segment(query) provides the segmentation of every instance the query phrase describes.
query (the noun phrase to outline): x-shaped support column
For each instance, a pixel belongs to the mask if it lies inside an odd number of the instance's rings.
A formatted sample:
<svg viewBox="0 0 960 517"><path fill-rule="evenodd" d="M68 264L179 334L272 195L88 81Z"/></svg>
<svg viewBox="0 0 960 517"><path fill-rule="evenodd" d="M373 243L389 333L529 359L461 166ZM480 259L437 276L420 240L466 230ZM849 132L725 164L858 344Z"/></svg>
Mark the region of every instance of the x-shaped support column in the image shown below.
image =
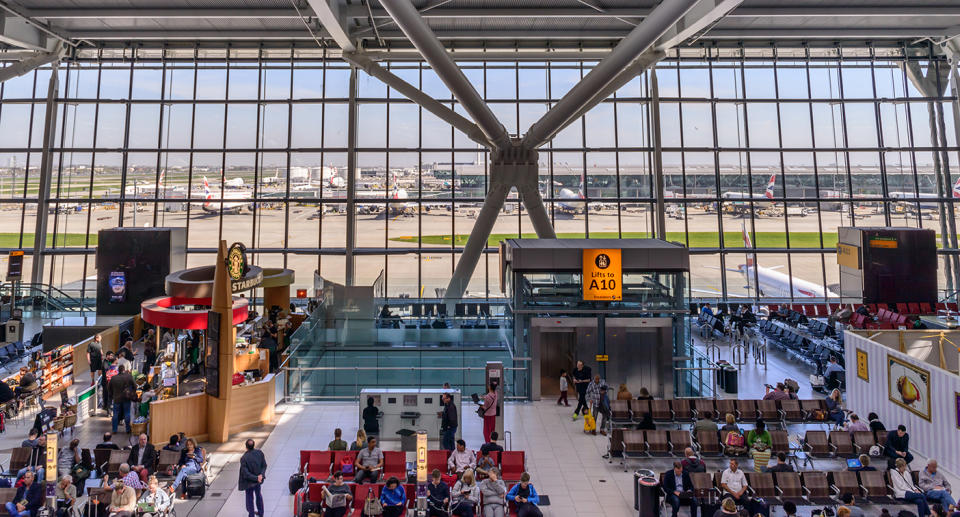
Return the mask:
<svg viewBox="0 0 960 517"><path fill-rule="evenodd" d="M538 173L538 151L523 147L519 139L512 139L510 148L494 151L491 159L488 189L484 203L476 220L447 289L445 298L449 300L462 297L486 245L501 210L512 188L516 187L525 208L539 238L555 238L556 234L547 213L539 190Z"/></svg>

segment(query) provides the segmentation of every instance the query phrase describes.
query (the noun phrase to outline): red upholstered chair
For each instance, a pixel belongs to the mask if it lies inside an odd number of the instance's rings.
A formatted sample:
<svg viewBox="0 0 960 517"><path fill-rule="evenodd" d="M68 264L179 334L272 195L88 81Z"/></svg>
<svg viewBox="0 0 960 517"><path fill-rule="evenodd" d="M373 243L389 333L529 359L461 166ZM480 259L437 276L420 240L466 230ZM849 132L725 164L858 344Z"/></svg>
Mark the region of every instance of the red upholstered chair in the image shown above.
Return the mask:
<svg viewBox="0 0 960 517"><path fill-rule="evenodd" d="M382 478L381 480L384 481L392 476L402 480L406 480L406 453L401 451L384 451L384 468Z"/></svg>
<svg viewBox="0 0 960 517"><path fill-rule="evenodd" d="M331 451L309 451L310 453L307 462L308 467L306 468L305 479L309 480L311 477L317 480L327 480L331 474L330 470L332 455Z"/></svg>
<svg viewBox="0 0 960 517"><path fill-rule="evenodd" d="M341 470L341 466L343 465L345 460L347 460L351 463L356 463L357 451L334 451L333 455L333 459L331 467L331 471L334 472ZM355 473L343 473L344 480L352 480Z"/></svg>
<svg viewBox="0 0 960 517"><path fill-rule="evenodd" d="M525 458L524 451L503 451L501 454L501 476L506 481L519 481L521 475L525 470Z"/></svg>
<svg viewBox="0 0 960 517"><path fill-rule="evenodd" d="M427 450L427 468L428 472L432 472L435 468L444 473L447 472L447 463L449 455L449 451L443 450Z"/></svg>

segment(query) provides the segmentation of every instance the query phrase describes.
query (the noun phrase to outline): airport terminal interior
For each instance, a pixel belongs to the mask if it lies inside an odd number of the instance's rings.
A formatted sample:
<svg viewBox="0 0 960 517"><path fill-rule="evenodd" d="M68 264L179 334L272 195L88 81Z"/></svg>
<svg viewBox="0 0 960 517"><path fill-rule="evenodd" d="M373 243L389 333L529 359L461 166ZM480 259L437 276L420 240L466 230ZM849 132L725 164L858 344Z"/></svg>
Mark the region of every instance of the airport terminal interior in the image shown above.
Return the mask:
<svg viewBox="0 0 960 517"><path fill-rule="evenodd" d="M621 517L959 517L960 423L960 4L947 0L0 0L0 275L0 515L43 517L374 517Z"/></svg>

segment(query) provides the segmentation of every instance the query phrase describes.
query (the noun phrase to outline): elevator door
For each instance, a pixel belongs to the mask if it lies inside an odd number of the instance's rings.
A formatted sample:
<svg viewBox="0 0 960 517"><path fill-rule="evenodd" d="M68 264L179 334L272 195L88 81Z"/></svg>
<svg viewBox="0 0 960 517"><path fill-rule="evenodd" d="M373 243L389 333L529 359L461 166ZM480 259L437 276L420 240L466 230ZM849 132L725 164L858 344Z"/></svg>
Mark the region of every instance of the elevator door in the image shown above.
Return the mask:
<svg viewBox="0 0 960 517"><path fill-rule="evenodd" d="M541 332L540 337L541 345L540 349L541 395L545 398L559 396L559 376L561 368L569 372L573 371L576 346L576 331L572 328L567 331L555 331Z"/></svg>

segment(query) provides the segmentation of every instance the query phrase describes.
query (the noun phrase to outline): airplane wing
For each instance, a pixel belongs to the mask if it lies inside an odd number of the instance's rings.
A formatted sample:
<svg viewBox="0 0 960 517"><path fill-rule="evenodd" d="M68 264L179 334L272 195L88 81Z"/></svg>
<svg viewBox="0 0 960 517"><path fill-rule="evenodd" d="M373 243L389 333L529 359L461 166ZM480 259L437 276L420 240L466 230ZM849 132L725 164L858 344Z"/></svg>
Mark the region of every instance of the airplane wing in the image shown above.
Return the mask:
<svg viewBox="0 0 960 517"><path fill-rule="evenodd" d="M780 269L784 267L783 265L774 265L776 266L772 266L765 268L768 269L774 270L776 269Z"/></svg>
<svg viewBox="0 0 960 517"><path fill-rule="evenodd" d="M693 288L691 288L691 292L695 292L708 294L722 296L724 295L721 292L716 290L708 290ZM741 295L733 293L728 293L726 297L737 298L753 298L745 295Z"/></svg>
<svg viewBox="0 0 960 517"><path fill-rule="evenodd" d="M723 269L718 266L705 265L703 267L711 269L719 270ZM726 268L726 271L737 273L741 273L739 269L730 268Z"/></svg>

